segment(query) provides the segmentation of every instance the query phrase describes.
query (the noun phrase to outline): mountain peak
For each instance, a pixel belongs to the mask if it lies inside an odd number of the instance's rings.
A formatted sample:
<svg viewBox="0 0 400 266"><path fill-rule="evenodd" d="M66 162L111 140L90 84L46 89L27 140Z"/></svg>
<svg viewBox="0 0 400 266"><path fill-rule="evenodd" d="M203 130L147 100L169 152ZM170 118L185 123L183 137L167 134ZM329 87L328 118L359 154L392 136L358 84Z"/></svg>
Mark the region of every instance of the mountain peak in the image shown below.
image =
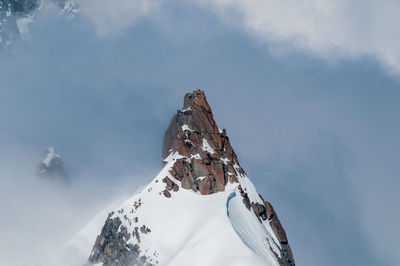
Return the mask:
<svg viewBox="0 0 400 266"><path fill-rule="evenodd" d="M272 205L262 198L240 165L225 130L219 130L203 91L197 90L185 95L183 108L173 116L165 133L163 147L163 169L140 193L131 197L115 211L110 213L96 239L89 257L90 263L103 263L103 265L217 265L257 265L294 266L294 260L285 232Z"/></svg>
<svg viewBox="0 0 400 266"><path fill-rule="evenodd" d="M40 177L46 178L57 179L66 180L67 176L67 173L65 169L63 161L60 155L56 152L55 148L51 147L49 147L45 152L42 160L38 167L37 174Z"/></svg>

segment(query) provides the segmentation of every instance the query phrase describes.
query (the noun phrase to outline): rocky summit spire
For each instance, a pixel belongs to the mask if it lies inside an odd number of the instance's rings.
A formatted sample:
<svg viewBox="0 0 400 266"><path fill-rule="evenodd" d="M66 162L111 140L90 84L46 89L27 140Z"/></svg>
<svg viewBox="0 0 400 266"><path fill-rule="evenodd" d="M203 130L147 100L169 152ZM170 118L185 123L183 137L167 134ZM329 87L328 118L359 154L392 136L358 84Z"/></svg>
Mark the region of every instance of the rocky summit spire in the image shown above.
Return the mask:
<svg viewBox="0 0 400 266"><path fill-rule="evenodd" d="M174 115L165 133L162 150L163 162L163 169L141 192L128 200L117 210L109 214L101 231L97 237L89 258L90 263L103 263L103 265L187 265L188 260L195 265L208 266L217 261L227 261L226 265L238 258L237 264L246 266L261 265L280 265L291 266L295 265L291 249L285 232L272 205L258 194L255 187L240 166L225 130L219 129L216 123L203 91L197 90L185 95L183 108ZM204 257L198 254L209 254Z"/></svg>
<svg viewBox="0 0 400 266"><path fill-rule="evenodd" d="M210 107L207 102L205 95L203 91L198 90L185 95L183 109L178 111L173 117L167 130L164 137L162 152L164 160L171 154L177 153L183 157L179 159L178 158L170 173L178 180L182 182L182 187L188 189L192 189L199 192L203 195L211 194L220 191L224 191L227 182L236 182L239 175L245 173L239 165L237 157L231 146L225 130L219 129L215 121Z"/></svg>

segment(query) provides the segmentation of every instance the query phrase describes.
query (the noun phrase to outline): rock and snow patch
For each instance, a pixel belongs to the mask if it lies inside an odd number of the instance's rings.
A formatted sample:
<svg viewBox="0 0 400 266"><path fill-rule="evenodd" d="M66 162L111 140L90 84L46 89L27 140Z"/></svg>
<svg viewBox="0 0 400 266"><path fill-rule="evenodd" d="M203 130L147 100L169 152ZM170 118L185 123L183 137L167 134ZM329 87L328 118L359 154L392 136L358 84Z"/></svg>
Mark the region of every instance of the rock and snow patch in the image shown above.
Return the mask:
<svg viewBox="0 0 400 266"><path fill-rule="evenodd" d="M230 221L234 229L243 242L249 248L260 257L264 259L266 265L272 265L279 266L274 254L281 254L278 245L273 237L273 233L268 224L260 223L256 216L252 210L247 210L244 206L240 196L235 195L240 195L237 190L228 198L227 208Z"/></svg>
<svg viewBox="0 0 400 266"><path fill-rule="evenodd" d="M189 126L185 124L186 125L184 125L181 127L183 131L192 131L189 127Z"/></svg>
<svg viewBox="0 0 400 266"><path fill-rule="evenodd" d="M221 158L223 159L219 159L226 165L231 161L227 158Z"/></svg>
<svg viewBox="0 0 400 266"><path fill-rule="evenodd" d="M211 154L214 154L215 152L215 151L208 142L207 139L203 138L202 143L202 147L203 151L207 152Z"/></svg>
<svg viewBox="0 0 400 266"><path fill-rule="evenodd" d="M55 159L59 159L61 158L59 154L56 153L54 148L53 147L49 147L45 156L45 157L42 162L46 167L49 167L51 162Z"/></svg>

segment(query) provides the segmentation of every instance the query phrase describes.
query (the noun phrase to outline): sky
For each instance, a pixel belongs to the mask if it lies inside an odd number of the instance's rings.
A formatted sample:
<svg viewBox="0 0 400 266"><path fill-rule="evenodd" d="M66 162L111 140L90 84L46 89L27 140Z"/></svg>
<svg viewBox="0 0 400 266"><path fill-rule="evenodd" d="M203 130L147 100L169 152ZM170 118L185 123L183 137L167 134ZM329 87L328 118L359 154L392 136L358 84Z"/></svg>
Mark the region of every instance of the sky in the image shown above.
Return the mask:
<svg viewBox="0 0 400 266"><path fill-rule="evenodd" d="M161 148L163 135L173 114L182 107L184 94L195 89L204 90L219 127L225 128L242 166L261 194L273 204L287 233L297 265L399 265L400 213L397 206L400 202L399 192L400 108L400 25L398 1L272 1L203 0L191 1L88 0L80 2L80 14L72 20L50 7L40 12L29 26L29 39L17 41L8 49L0 51L0 209L3 218L0 222L0 232L6 241L0 242L0 262L10 265L43 265L49 255L62 247L61 243L76 232L111 201L129 194L138 186L150 181L161 168ZM54 146L62 156L71 179L69 188L47 183L36 178L33 174L47 146ZM22 240L34 244L20 256Z"/></svg>

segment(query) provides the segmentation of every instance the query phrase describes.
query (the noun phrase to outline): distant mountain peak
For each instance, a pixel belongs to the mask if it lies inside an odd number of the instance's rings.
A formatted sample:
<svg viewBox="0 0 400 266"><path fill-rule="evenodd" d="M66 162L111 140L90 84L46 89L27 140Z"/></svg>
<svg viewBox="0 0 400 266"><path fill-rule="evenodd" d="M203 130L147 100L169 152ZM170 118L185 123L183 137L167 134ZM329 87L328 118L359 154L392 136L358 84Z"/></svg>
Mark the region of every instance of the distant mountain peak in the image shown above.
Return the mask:
<svg viewBox="0 0 400 266"><path fill-rule="evenodd" d="M197 90L185 95L183 108L174 115L165 134L162 151L163 159L163 169L139 194L135 195L108 216L96 239L89 257L91 263L116 266L153 265L240 265L247 266L262 265L291 266L295 265L291 249L285 232L272 205L263 199L240 166L236 154L231 146L225 130L219 130L203 91Z"/></svg>
<svg viewBox="0 0 400 266"><path fill-rule="evenodd" d="M65 169L63 161L61 157L56 151L53 147L49 147L45 152L42 161L41 161L37 170L37 176L44 178L66 180L67 178L67 173Z"/></svg>

